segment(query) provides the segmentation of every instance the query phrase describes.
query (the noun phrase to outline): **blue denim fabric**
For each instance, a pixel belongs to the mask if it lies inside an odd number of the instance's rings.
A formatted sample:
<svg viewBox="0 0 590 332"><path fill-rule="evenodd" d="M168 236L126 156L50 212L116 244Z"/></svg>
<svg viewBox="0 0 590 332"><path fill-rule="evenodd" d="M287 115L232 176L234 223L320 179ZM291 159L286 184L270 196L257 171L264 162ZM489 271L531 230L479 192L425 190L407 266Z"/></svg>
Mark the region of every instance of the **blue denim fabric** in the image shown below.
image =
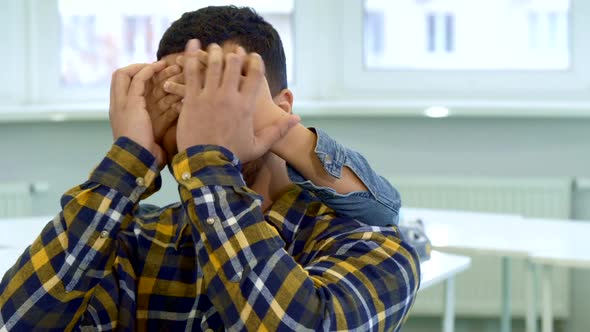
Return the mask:
<svg viewBox="0 0 590 332"><path fill-rule="evenodd" d="M397 225L399 221L399 212L401 201L398 191L384 178L375 173L365 158L360 154L341 145L321 130L311 128L317 134L317 141L315 151L325 170L334 177L340 178L344 166L348 167L356 174L369 190L368 192L364 191L354 192L344 195L339 194L332 188L318 186L306 179L292 167L288 166L288 171L291 181L314 193L325 204L344 216L354 218L369 225L380 226Z"/></svg>

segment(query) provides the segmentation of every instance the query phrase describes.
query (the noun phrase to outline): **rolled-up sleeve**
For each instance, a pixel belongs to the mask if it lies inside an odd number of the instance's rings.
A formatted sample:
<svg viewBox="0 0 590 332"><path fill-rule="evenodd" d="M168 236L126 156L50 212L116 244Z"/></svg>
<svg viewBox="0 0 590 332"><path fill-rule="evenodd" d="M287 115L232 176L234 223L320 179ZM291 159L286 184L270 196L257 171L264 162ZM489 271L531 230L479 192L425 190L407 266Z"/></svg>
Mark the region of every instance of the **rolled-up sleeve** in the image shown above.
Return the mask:
<svg viewBox="0 0 590 332"><path fill-rule="evenodd" d="M359 220L367 224L376 226L397 225L399 221L399 211L401 204L401 198L399 192L384 178L376 173L365 158L359 153L347 148L340 144L320 129L312 129L316 132L317 139L315 153L326 171L335 178L340 178L344 167L348 167L363 183L369 191L352 192L344 195L337 193L334 189L317 185L305 178L294 168L288 165L288 173L291 181L314 193L326 204L342 215Z"/></svg>

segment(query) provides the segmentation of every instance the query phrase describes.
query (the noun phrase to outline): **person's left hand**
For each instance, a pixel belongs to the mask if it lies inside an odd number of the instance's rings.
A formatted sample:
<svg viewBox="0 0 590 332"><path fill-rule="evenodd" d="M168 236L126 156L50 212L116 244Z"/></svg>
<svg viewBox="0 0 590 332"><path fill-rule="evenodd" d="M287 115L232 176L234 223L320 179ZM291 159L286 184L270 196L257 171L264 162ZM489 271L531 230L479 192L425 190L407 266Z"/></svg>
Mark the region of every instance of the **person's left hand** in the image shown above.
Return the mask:
<svg viewBox="0 0 590 332"><path fill-rule="evenodd" d="M256 104L254 118L254 130L260 130L270 125L281 118L285 115L285 111L274 103L267 80L263 76L263 82L260 87L256 100ZM162 86L164 91L172 95L175 95L181 98L184 98L186 91L186 87L182 81L172 79L165 82ZM197 58L200 68L200 70L203 75L207 69L209 54L205 51L200 49L193 55ZM182 68L184 66L185 56L182 55L176 58L176 64ZM243 75L240 80L243 81L245 77Z"/></svg>
<svg viewBox="0 0 590 332"><path fill-rule="evenodd" d="M225 55L219 45L213 44L209 46L207 67L204 76L202 65L198 58L200 43L196 40L190 40L187 45L184 57L185 95L182 110L178 120L177 137L178 151L185 151L189 146L208 144L222 146L233 152L243 162L251 161L264 155L274 143L286 134L290 128L299 122L299 118L286 114L268 126L255 131L253 115L256 109L257 97L264 82L264 64L260 56L256 54L247 55L243 48L239 47L236 52ZM242 72L246 73L242 80Z"/></svg>

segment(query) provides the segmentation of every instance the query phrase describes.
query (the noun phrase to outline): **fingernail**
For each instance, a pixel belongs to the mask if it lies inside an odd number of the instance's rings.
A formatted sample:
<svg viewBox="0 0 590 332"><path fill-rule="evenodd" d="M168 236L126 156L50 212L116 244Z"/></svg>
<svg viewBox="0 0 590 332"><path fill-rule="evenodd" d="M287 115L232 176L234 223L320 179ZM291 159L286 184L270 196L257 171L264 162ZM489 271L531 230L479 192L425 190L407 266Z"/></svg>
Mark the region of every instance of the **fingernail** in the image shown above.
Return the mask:
<svg viewBox="0 0 590 332"><path fill-rule="evenodd" d="M166 81L163 85L163 88L167 93L169 89L171 84L169 81Z"/></svg>
<svg viewBox="0 0 590 332"><path fill-rule="evenodd" d="M198 42L197 39L192 39L188 41L186 50L190 52L195 52L199 50Z"/></svg>

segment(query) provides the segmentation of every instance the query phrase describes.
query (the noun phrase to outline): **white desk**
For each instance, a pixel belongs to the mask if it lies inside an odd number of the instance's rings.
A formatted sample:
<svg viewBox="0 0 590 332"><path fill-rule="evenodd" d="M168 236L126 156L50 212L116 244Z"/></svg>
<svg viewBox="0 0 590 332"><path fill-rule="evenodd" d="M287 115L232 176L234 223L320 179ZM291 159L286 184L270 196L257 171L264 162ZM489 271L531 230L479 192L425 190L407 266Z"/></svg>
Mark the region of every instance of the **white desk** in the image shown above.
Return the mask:
<svg viewBox="0 0 590 332"><path fill-rule="evenodd" d="M590 221L584 221L539 219L529 219L526 221L538 226L535 234L540 238L545 238L543 246L536 247L532 250L530 259L534 263L542 266L541 273L542 296L543 310L542 318L543 332L553 332L552 292L551 275L552 271L551 266L560 266L564 267L590 269L590 241L587 240L590 233Z"/></svg>
<svg viewBox="0 0 590 332"><path fill-rule="evenodd" d="M55 216L44 216L42 217L30 217L4 218L0 219L0 248L26 248L26 246L30 245L41 232L47 223L48 224Z"/></svg>
<svg viewBox="0 0 590 332"><path fill-rule="evenodd" d="M443 332L453 332L455 319L455 276L469 268L472 260L468 257L448 254L432 251L431 259L421 264L421 280L420 291L430 287L441 282L445 282L445 301L443 321Z"/></svg>
<svg viewBox="0 0 590 332"><path fill-rule="evenodd" d="M529 234L522 224L523 218L517 215L510 215L443 210L403 208L402 213L404 218L419 218L424 222L427 235L430 239L434 248L446 251L465 253L481 254L497 256L502 258L502 301L501 332L511 332L511 258L527 258L529 254L530 244L523 240L523 234ZM533 312L527 314L527 327L532 332L534 325ZM532 295L526 298L532 299ZM527 305L532 307L533 303ZM533 292L534 288L528 291Z"/></svg>
<svg viewBox="0 0 590 332"><path fill-rule="evenodd" d="M510 258L524 258L528 262L526 297L527 312L526 317L526 331L536 331L536 296L534 266L539 265L543 266L542 272L543 332L551 332L553 325L551 277L551 266L560 266L574 268L590 268L590 242L587 237L590 232L590 222L549 219L532 219L511 215L507 215L424 209L403 209L404 217L423 219L427 235L431 240L435 249L496 255L503 258L502 273L503 277L502 331L510 331Z"/></svg>
<svg viewBox="0 0 590 332"><path fill-rule="evenodd" d="M0 248L0 281L4 275L8 270L11 267L15 264L17 260L23 253L26 246L21 249L5 248Z"/></svg>
<svg viewBox="0 0 590 332"><path fill-rule="evenodd" d="M51 221L54 217L45 216L43 217L32 217L20 218L0 219L0 279L10 267L12 267L18 258L24 251L26 247L30 245L41 232L45 225Z"/></svg>

